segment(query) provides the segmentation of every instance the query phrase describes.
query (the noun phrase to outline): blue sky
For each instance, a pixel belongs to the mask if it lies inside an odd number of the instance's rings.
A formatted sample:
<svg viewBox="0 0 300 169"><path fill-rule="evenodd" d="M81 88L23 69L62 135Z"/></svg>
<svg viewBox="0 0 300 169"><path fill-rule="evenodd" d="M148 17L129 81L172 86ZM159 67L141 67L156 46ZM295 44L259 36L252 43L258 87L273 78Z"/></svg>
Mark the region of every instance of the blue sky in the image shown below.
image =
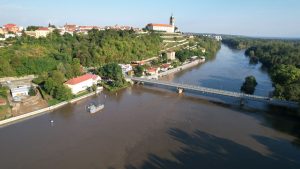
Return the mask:
<svg viewBox="0 0 300 169"><path fill-rule="evenodd" d="M62 25L66 23L74 23L80 25L97 25L102 26L119 24L139 27L143 27L148 23L168 23L168 19L172 12L176 18L176 24L183 32L216 33L233 34L253 36L280 37L300 37L300 0L86 0L82 1L70 0L0 0L0 25L10 22L25 26L30 25L46 25L50 22L56 25Z"/></svg>

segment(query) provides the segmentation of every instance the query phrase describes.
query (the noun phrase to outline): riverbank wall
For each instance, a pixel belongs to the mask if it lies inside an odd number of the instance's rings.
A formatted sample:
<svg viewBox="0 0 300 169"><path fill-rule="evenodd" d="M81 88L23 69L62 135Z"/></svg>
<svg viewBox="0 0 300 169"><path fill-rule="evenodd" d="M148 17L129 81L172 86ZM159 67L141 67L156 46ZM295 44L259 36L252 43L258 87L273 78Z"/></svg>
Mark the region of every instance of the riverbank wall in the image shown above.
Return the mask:
<svg viewBox="0 0 300 169"><path fill-rule="evenodd" d="M71 100L69 101L65 101L55 105L45 108L35 111L21 115L14 117L10 118L0 121L0 127L11 124L15 123L22 120L28 119L35 116L40 115L44 113L50 112L57 109L62 107L68 104L71 104L77 102L81 100L92 96L96 94L97 93L93 92Z"/></svg>
<svg viewBox="0 0 300 169"><path fill-rule="evenodd" d="M206 62L199 59L196 60L191 62L183 65L181 66L176 67L178 68L171 69L164 72L158 74L158 77L168 76L167 75L175 73L180 71L185 70L189 68L193 67L197 65Z"/></svg>

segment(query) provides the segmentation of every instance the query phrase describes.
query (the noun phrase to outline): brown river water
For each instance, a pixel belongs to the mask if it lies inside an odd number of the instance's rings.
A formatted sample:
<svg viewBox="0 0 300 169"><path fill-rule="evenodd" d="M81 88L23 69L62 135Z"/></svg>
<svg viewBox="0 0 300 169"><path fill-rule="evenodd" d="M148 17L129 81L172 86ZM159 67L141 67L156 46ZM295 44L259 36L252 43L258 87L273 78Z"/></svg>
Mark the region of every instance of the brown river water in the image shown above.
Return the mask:
<svg viewBox="0 0 300 169"><path fill-rule="evenodd" d="M104 92L98 95L64 107L51 113L44 114L24 121L0 128L0 169L7 169L202 169L214 169L235 168L239 169L266 168L279 169L300 168L300 120L272 113L273 110L264 105L258 104L264 108L260 110L218 103L202 99L194 94L179 95L171 90L147 86L134 86L115 93ZM261 95L268 95L273 89L267 73L262 70L259 65L248 65L248 59L243 55L243 51L233 51L223 45L215 59L205 64L168 77L163 79L235 91L239 90L240 85L248 74L254 74L257 78L259 84L256 94ZM104 103L105 107L102 111L95 114L89 114L86 110L86 105L92 102ZM255 107L257 103L249 103L249 107ZM227 98L217 98L223 102ZM236 101L228 99L230 103Z"/></svg>

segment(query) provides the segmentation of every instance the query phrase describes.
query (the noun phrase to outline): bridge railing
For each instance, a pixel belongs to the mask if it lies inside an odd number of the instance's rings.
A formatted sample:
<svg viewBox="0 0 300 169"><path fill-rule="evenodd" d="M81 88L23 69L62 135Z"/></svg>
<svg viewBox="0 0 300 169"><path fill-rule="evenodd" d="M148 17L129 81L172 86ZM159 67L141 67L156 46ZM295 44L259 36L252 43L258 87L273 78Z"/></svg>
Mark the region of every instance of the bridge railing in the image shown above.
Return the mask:
<svg viewBox="0 0 300 169"><path fill-rule="evenodd" d="M152 79L147 79L143 78L131 77L130 79L134 81L138 81L148 83L161 85L173 87L180 88L208 93L226 96L240 98L248 99L251 100L262 101L279 105L287 105L295 107L297 107L300 105L296 102L295 102L284 100L275 99L268 97L254 95L246 94L238 92L229 91L217 89L207 88L208 87L197 86L193 85L176 83L172 82L161 81Z"/></svg>

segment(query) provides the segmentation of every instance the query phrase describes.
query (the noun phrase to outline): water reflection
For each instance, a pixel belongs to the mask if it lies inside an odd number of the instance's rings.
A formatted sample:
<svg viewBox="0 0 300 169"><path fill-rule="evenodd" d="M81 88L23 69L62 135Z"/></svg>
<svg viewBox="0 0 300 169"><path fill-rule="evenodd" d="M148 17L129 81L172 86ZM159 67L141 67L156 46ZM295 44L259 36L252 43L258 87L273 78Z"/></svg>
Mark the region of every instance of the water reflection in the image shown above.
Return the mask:
<svg viewBox="0 0 300 169"><path fill-rule="evenodd" d="M173 128L168 131L168 133L173 139L183 144L181 151L173 152L172 153L176 160L171 160L160 157L154 154L149 154L148 159L144 164L139 167L135 167L132 165L127 165L125 169L163 169L167 168L174 169L197 169L202 168L207 169L242 168L246 169L261 168L271 168L275 169L290 168L298 168L300 165L300 153L296 151L284 140L272 139L261 136L253 136L259 143L266 145L273 154L266 156L262 155L246 147L226 139L221 138L202 131L198 130L191 134L179 129ZM278 148L278 144L284 147L285 148Z"/></svg>

